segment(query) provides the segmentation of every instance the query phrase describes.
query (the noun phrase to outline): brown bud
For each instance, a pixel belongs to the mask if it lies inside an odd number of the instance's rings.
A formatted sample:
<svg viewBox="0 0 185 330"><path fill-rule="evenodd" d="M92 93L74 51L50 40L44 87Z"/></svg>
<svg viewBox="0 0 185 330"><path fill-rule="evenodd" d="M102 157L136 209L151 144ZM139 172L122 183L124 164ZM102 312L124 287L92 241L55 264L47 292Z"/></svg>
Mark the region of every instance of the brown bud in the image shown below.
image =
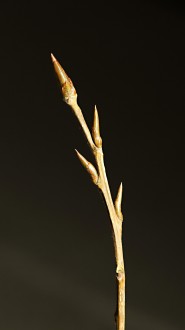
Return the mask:
<svg viewBox="0 0 185 330"><path fill-rule="evenodd" d="M92 180L96 185L98 181L98 174L94 166L89 162L76 150L75 150L79 159L82 164L86 169L89 174L91 175Z"/></svg>
<svg viewBox="0 0 185 330"><path fill-rule="evenodd" d="M98 112L96 107L95 105L94 116L94 121L92 130L92 134L94 139L94 141L97 147L101 147L102 145L102 140L100 135L99 120Z"/></svg>
<svg viewBox="0 0 185 330"><path fill-rule="evenodd" d="M51 58L54 66L54 69L58 78L61 87L61 91L63 96L63 100L68 104L72 104L77 97L77 94L75 89L71 80L67 75L63 68L62 67L56 59L53 54L51 54Z"/></svg>
<svg viewBox="0 0 185 330"><path fill-rule="evenodd" d="M122 194L122 189L123 191L122 186L122 182L119 187L117 196L115 202L115 208L117 215L120 220L123 220L123 215L121 211Z"/></svg>

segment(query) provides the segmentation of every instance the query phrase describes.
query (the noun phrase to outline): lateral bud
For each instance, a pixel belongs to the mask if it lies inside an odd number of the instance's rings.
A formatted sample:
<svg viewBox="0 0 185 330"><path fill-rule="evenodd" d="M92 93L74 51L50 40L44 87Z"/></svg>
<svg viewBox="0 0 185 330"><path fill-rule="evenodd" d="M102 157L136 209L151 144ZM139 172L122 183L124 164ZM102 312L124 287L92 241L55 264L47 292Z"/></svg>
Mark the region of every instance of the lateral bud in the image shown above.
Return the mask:
<svg viewBox="0 0 185 330"><path fill-rule="evenodd" d="M97 185L99 176L98 175L98 174L94 166L89 162L76 150L75 150L79 159L81 163L85 168L90 175L93 182L93 183Z"/></svg>
<svg viewBox="0 0 185 330"><path fill-rule="evenodd" d="M61 90L63 97L64 102L65 102L70 105L76 100L77 96L77 94L72 82L70 78L69 78L64 70L53 54L51 54L51 58L53 63L54 69L59 81L60 87L61 85Z"/></svg>
<svg viewBox="0 0 185 330"><path fill-rule="evenodd" d="M117 196L115 202L115 210L117 215L120 220L123 220L123 215L121 210L122 196L123 187L122 189L122 182L119 187Z"/></svg>
<svg viewBox="0 0 185 330"><path fill-rule="evenodd" d="M96 107L95 105L94 116L94 120L93 124L92 133L96 146L100 148L102 145L102 140L100 134L99 119L98 112Z"/></svg>

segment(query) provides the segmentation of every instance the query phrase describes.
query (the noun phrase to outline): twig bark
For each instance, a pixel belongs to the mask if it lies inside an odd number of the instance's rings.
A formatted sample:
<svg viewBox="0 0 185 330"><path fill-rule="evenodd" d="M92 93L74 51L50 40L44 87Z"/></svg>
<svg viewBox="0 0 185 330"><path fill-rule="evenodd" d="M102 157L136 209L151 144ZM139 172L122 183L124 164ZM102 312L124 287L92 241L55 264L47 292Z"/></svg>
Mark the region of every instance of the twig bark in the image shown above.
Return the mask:
<svg viewBox="0 0 185 330"><path fill-rule="evenodd" d="M51 56L55 71L59 80L64 101L70 106L78 120L83 130L95 159L97 167L97 169L89 162L77 151L77 155L82 164L90 175L93 182L101 191L104 197L109 213L112 226L114 244L116 264L117 290L117 299L116 322L117 330L125 330L125 275L122 240L122 228L123 216L121 211L122 193L122 182L120 185L116 199L114 204L113 202L105 169L102 145L102 140L100 134L98 112L96 106L94 112L94 121L92 131L92 135L87 125L81 110L77 102L77 94L72 82L54 56L51 53Z"/></svg>

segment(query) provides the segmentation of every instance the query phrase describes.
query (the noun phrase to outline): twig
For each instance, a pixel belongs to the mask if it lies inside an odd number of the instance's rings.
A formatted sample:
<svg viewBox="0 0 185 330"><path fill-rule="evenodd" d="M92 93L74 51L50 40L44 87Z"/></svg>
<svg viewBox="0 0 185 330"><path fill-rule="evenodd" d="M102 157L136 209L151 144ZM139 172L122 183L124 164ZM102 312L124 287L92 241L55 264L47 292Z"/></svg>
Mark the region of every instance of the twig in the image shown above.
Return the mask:
<svg viewBox="0 0 185 330"><path fill-rule="evenodd" d="M87 171L90 175L93 182L101 191L104 197L109 213L112 225L114 244L116 263L117 291L118 289L117 296L118 298L117 303L116 320L117 330L125 330L125 274L122 241L122 226L123 216L121 211L122 193L122 182L120 185L115 203L113 203L105 169L103 152L102 147L102 140L100 134L98 112L96 106L94 112L94 121L92 131L92 136L84 118L81 110L77 102L77 94L72 82L52 53L51 56L55 71L59 80L64 101L70 106L77 118L83 130L95 159L97 167L97 169L89 162L76 150L78 158Z"/></svg>

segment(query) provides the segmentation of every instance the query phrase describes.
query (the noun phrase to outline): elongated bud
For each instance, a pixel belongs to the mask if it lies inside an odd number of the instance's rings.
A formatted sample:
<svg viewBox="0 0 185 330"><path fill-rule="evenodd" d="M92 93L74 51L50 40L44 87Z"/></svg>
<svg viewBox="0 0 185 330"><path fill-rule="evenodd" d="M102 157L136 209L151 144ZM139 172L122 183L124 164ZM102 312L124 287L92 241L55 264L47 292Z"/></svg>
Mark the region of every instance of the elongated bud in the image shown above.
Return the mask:
<svg viewBox="0 0 185 330"><path fill-rule="evenodd" d="M121 221L122 219L123 221L123 215L121 211L122 194L122 189L123 191L122 186L122 182L119 187L117 196L115 202L115 208L117 215Z"/></svg>
<svg viewBox="0 0 185 330"><path fill-rule="evenodd" d="M71 80L67 75L63 68L62 67L56 59L53 54L51 54L51 58L54 66L54 69L58 78L61 87L61 91L63 96L63 100L68 104L72 104L77 97L77 94L75 89Z"/></svg>
<svg viewBox="0 0 185 330"><path fill-rule="evenodd" d="M75 150L79 159L82 164L86 169L89 174L91 175L92 180L96 185L98 181L98 175L96 170L94 166L89 162L76 150Z"/></svg>
<svg viewBox="0 0 185 330"><path fill-rule="evenodd" d="M94 121L92 130L92 134L94 139L94 141L97 147L101 147L102 145L102 140L100 135L99 120L98 112L96 107L95 105L94 116Z"/></svg>

